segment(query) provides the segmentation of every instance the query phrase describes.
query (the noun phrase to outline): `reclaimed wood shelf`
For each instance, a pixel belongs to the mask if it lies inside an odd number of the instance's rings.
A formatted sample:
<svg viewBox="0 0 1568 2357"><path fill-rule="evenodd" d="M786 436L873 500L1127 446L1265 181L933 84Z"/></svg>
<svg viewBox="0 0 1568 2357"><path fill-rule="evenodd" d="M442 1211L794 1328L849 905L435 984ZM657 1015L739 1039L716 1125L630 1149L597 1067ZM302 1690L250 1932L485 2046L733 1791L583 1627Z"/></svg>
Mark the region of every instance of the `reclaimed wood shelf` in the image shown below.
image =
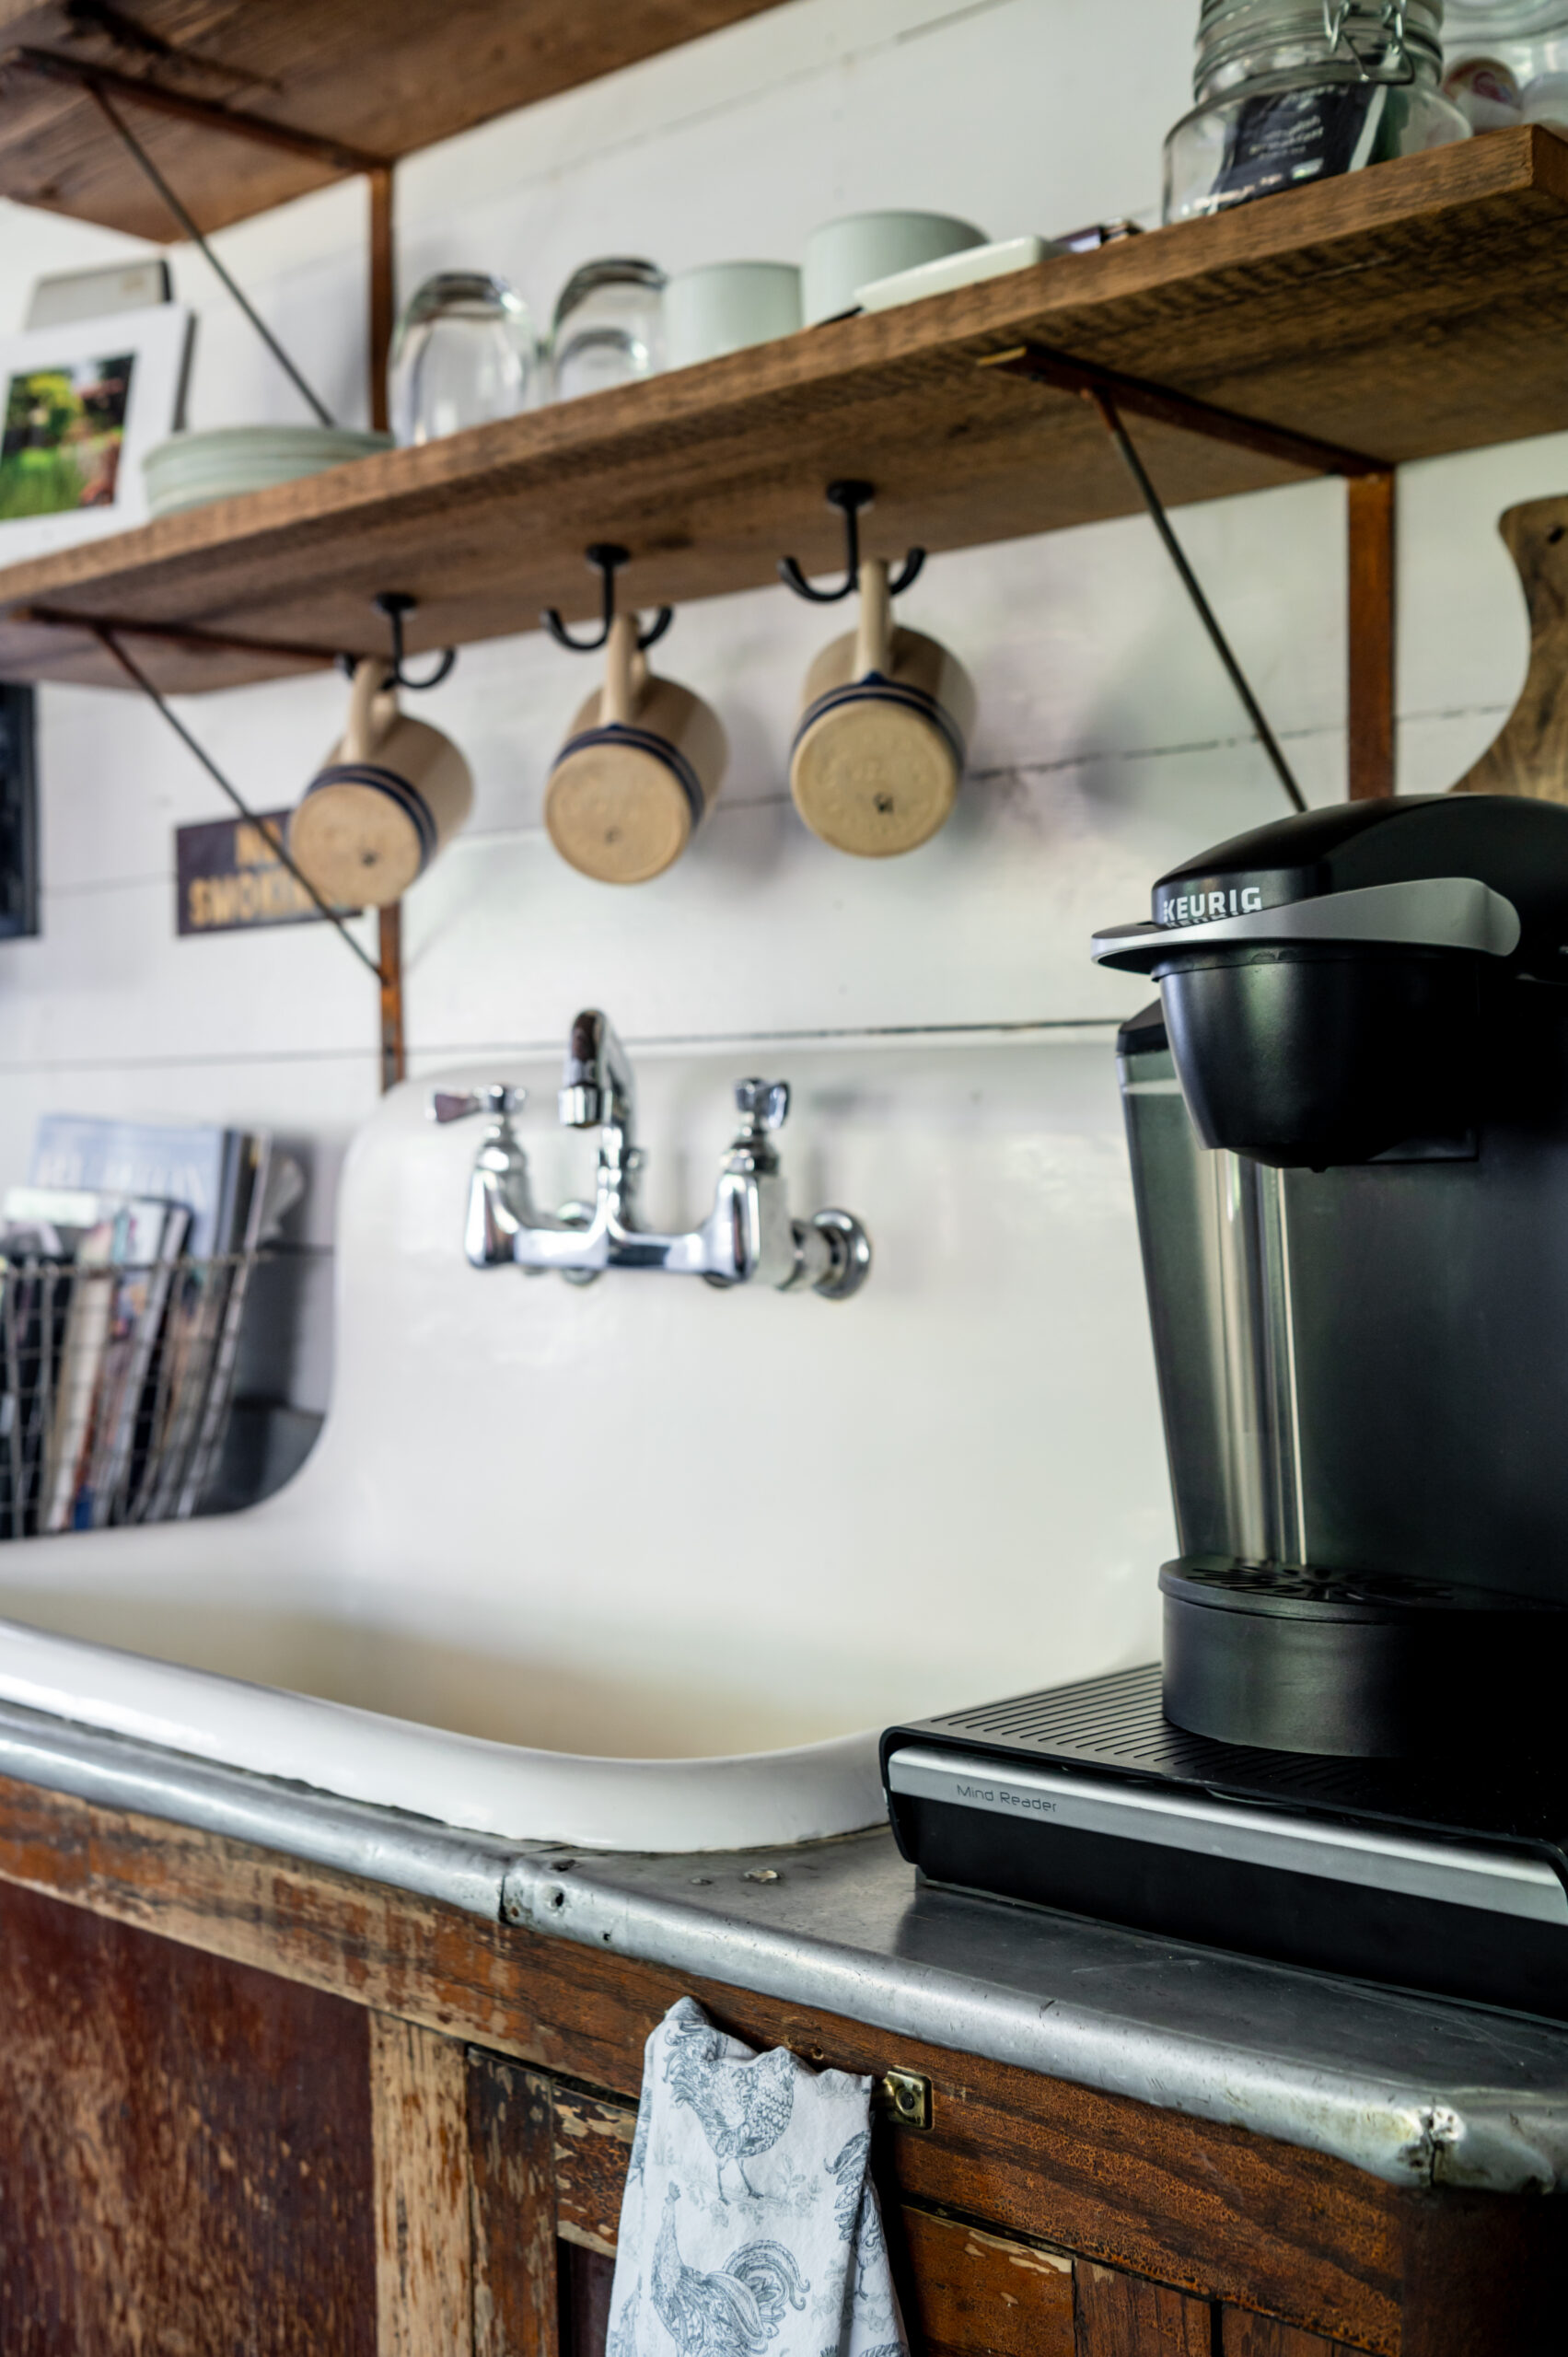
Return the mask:
<svg viewBox="0 0 1568 2357"><path fill-rule="evenodd" d="M90 623L134 628L138 658L165 690L184 691L287 674L342 652L378 651L385 629L370 600L384 589L416 597L409 644L417 650L528 631L551 603L580 620L596 607L584 545L615 540L632 550L622 595L644 607L735 591L772 580L781 553L827 573L842 561L841 525L821 496L830 479L861 475L877 488L865 535L870 552L898 555L912 541L940 552L1128 514L1138 498L1089 402L981 365L1026 339L1393 466L1568 426L1568 142L1533 127L1501 132L877 315L841 319L725 359L383 456L0 571L0 677L122 684ZM1173 506L1300 480L1305 470L1252 449L1135 420L1140 444L1165 499Z"/></svg>
<svg viewBox="0 0 1568 2357"><path fill-rule="evenodd" d="M774 0L266 0L268 5L192 8L186 0L140 0L134 13L59 0L0 0L0 195L160 241L181 234L132 158L106 132L104 119L78 77L99 75L204 233L225 226L325 185L343 173L373 168L777 5Z"/></svg>

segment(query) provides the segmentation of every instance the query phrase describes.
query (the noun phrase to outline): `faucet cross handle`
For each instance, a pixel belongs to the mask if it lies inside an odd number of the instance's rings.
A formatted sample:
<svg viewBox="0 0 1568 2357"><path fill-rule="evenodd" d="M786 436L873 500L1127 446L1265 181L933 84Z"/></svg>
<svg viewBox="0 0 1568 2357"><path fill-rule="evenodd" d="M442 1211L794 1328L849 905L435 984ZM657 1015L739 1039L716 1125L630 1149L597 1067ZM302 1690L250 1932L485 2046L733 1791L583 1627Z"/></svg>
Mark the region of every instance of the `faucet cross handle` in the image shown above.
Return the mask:
<svg viewBox="0 0 1568 2357"><path fill-rule="evenodd" d="M769 1082L757 1077L749 1077L736 1083L735 1095L737 1108L752 1135L781 1129L787 1117L792 1098L788 1082Z"/></svg>
<svg viewBox="0 0 1568 2357"><path fill-rule="evenodd" d="M429 1115L437 1124L446 1125L479 1114L487 1114L494 1120L504 1120L523 1109L527 1097L526 1088L492 1085L480 1090L459 1094L441 1091L433 1092L429 1105Z"/></svg>

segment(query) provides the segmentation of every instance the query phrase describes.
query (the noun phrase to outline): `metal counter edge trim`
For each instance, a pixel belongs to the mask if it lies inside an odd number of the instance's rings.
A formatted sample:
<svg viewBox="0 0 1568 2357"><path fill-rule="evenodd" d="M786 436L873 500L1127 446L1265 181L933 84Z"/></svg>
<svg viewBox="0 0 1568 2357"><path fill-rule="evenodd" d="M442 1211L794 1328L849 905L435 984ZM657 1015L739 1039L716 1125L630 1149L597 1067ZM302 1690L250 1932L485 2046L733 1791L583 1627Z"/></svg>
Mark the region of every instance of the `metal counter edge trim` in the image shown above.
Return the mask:
<svg viewBox="0 0 1568 2357"><path fill-rule="evenodd" d="M0 1704L0 1773L102 1805L139 1813L318 1864L459 1908L492 1922L500 1921L505 1872L517 1857L520 1845L204 1761L9 1704Z"/></svg>
<svg viewBox="0 0 1568 2357"><path fill-rule="evenodd" d="M1460 2186L1505 2193L1568 2188L1568 2038L1563 2038L1563 2091L1418 2084L1280 2051L1241 2049L1101 2008L1049 2003L963 1968L937 1966L784 1925L771 1929L664 1890L638 1887L658 1862L578 1852L569 1876L553 1869L563 1844L510 1842L226 1768L8 1704L0 1705L0 1775L280 1852L457 1907L471 1914L828 2012L960 2054L965 2052L1320 2151L1400 2187ZM1520 2024L1521 2036L1555 2039L1548 2026ZM689 1883L691 1861L670 1860L669 1874Z"/></svg>
<svg viewBox="0 0 1568 2357"><path fill-rule="evenodd" d="M532 1932L622 1954L919 2040L1315 2150L1403 2188L1457 2187L1510 2193L1568 2189L1568 2094L1531 2098L1516 2089L1417 2086L1275 2051L1238 2049L1174 2028L1036 1997L965 1973L792 1930L772 1931L677 1897L614 1885L615 1860L579 1855L564 1877L543 1856L517 1860L506 1877L503 1912L507 1922Z"/></svg>

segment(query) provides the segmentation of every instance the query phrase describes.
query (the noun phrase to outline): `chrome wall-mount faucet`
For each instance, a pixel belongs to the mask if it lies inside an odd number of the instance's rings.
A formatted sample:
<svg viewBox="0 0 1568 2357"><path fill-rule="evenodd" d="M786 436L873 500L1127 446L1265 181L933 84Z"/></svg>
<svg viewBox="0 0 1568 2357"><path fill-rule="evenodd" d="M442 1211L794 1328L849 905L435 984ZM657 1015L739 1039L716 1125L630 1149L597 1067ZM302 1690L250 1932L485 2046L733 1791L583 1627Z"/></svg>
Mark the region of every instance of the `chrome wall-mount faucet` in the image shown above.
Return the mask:
<svg viewBox="0 0 1568 2357"><path fill-rule="evenodd" d="M429 1110L443 1124L481 1113L491 1119L471 1174L464 1242L467 1257L479 1269L514 1263L531 1275L553 1271L575 1284L589 1283L609 1268L702 1276L717 1287L761 1282L783 1291L809 1289L830 1300L847 1299L863 1285L871 1265L871 1245L859 1221L847 1212L825 1208L804 1221L792 1218L774 1136L788 1114L788 1084L748 1077L735 1087L739 1126L722 1164L712 1211L703 1225L683 1234L659 1235L638 1225L635 1197L645 1154L634 1143L635 1093L630 1061L607 1016L592 1008L576 1016L569 1036L558 1110L563 1126L599 1132L596 1201L564 1204L554 1216L538 1214L531 1202L526 1154L511 1122L526 1093L498 1086L459 1096L436 1093Z"/></svg>

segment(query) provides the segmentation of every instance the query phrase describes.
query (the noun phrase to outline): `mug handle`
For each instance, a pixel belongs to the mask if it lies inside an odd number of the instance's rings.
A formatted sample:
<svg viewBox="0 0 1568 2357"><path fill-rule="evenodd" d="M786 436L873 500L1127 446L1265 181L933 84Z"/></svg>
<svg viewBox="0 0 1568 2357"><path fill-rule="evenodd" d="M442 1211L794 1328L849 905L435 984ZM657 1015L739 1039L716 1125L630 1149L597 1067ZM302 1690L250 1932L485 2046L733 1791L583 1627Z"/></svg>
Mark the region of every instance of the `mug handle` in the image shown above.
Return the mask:
<svg viewBox="0 0 1568 2357"><path fill-rule="evenodd" d="M607 643L606 679L600 701L599 726L632 726L645 693L648 678L646 662L638 644L638 616L633 612L616 615L611 623Z"/></svg>
<svg viewBox="0 0 1568 2357"><path fill-rule="evenodd" d="M371 761L376 745L386 733L390 718L396 714L395 694L390 698L391 713L378 727L376 724L375 701L388 686L389 670L382 657L364 656L354 665L348 719L343 742L343 757L347 762L363 764Z"/></svg>
<svg viewBox="0 0 1568 2357"><path fill-rule="evenodd" d="M887 561L868 558L859 567L859 613L854 656L854 676L861 680L874 674L889 677L892 670L892 613Z"/></svg>

